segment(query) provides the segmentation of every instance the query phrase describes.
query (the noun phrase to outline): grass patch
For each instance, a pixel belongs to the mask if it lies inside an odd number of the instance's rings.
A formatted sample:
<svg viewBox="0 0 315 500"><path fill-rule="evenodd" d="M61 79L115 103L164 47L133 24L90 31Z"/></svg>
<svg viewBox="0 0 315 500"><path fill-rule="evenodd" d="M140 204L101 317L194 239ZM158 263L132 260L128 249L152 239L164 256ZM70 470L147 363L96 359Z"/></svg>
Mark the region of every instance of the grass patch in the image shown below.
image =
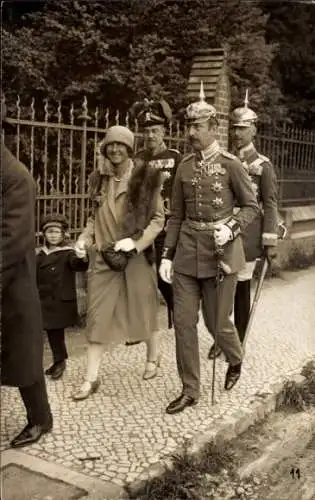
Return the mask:
<svg viewBox="0 0 315 500"><path fill-rule="evenodd" d="M201 500L205 498L205 492L218 487L220 483L218 476L222 471L226 472L228 468L232 476L234 454L231 447L226 444L215 444L212 441L203 447L199 453L195 454L190 454L186 446L181 453L172 456L172 466L166 467L164 472L159 476L151 479L137 489L133 490L126 485L125 489L130 499L147 500ZM216 497L206 496L210 499Z"/></svg>
<svg viewBox="0 0 315 500"><path fill-rule="evenodd" d="M297 411L304 411L309 407L315 405L315 362L311 360L302 370L301 375L305 377L304 381L300 383L296 383L295 381L287 381L277 398L276 406L277 410L289 409Z"/></svg>

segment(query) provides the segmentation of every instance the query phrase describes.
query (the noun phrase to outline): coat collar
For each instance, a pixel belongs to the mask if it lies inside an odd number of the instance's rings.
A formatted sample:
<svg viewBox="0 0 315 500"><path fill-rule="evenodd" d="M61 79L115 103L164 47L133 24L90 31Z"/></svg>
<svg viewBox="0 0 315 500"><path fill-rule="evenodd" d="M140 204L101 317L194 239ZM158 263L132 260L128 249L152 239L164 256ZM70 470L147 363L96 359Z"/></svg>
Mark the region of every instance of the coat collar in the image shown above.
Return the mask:
<svg viewBox="0 0 315 500"><path fill-rule="evenodd" d="M39 252L42 252L48 255L59 252L67 250L73 250L73 247L69 245L62 246L58 246L50 249L45 245L43 245L39 250Z"/></svg>

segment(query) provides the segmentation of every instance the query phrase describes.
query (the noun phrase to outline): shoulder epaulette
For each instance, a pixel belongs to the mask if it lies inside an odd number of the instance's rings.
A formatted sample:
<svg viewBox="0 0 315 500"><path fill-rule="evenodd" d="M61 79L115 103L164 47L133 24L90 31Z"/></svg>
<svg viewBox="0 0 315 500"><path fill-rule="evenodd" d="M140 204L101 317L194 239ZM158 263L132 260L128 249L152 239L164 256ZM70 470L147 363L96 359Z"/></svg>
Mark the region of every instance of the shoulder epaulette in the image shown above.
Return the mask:
<svg viewBox="0 0 315 500"><path fill-rule="evenodd" d="M232 160L234 160L238 158L234 155L225 150L221 149L220 152L222 155L223 156Z"/></svg>
<svg viewBox="0 0 315 500"><path fill-rule="evenodd" d="M190 153L188 154L182 158L182 159L181 163L185 162L191 159L195 156L195 153Z"/></svg>

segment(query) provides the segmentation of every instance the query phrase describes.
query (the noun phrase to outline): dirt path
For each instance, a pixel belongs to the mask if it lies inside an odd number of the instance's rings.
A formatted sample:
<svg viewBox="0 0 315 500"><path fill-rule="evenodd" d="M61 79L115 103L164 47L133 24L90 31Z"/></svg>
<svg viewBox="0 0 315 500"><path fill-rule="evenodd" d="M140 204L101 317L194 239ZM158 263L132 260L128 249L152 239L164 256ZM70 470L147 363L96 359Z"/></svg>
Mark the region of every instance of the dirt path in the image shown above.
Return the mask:
<svg viewBox="0 0 315 500"><path fill-rule="evenodd" d="M299 413L277 412L273 414L264 422L251 427L242 435L237 438L232 444L234 459L237 466L236 477L224 479L224 473L221 477L220 486L205 493L205 498L232 500L240 499L263 500L315 500L315 409L310 411Z"/></svg>

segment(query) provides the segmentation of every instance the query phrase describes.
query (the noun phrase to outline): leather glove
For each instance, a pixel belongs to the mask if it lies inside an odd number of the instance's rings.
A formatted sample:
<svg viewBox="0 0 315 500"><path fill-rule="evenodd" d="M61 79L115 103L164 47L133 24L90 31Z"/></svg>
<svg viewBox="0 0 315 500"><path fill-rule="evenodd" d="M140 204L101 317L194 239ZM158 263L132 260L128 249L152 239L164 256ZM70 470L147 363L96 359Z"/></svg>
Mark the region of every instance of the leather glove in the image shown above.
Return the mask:
<svg viewBox="0 0 315 500"><path fill-rule="evenodd" d="M120 240L115 243L114 249L115 251L119 251L120 250L125 252L129 252L135 249L135 242L130 238L125 238L121 240Z"/></svg>
<svg viewBox="0 0 315 500"><path fill-rule="evenodd" d="M74 250L77 257L81 259L85 259L87 256L87 252L85 242L83 241L78 240L75 245Z"/></svg>
<svg viewBox="0 0 315 500"><path fill-rule="evenodd" d="M264 249L264 254L268 260L270 262L274 261L277 257L277 248L274 246L265 246Z"/></svg>
<svg viewBox="0 0 315 500"><path fill-rule="evenodd" d="M229 241L233 240L233 235L232 231L227 225L223 224L219 224L215 226L214 235L215 244L218 246L223 246Z"/></svg>
<svg viewBox="0 0 315 500"><path fill-rule="evenodd" d="M161 263L159 269L159 273L162 280L170 284L172 283L173 267L172 261L169 259L165 259L165 258L161 260Z"/></svg>

